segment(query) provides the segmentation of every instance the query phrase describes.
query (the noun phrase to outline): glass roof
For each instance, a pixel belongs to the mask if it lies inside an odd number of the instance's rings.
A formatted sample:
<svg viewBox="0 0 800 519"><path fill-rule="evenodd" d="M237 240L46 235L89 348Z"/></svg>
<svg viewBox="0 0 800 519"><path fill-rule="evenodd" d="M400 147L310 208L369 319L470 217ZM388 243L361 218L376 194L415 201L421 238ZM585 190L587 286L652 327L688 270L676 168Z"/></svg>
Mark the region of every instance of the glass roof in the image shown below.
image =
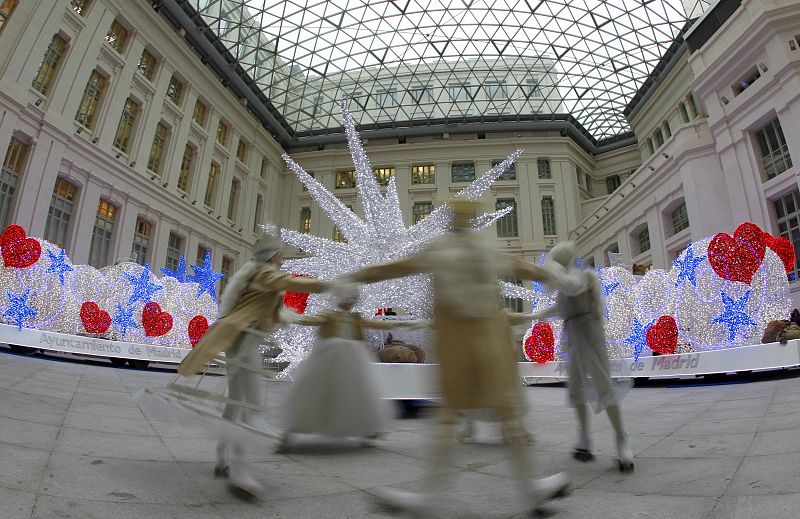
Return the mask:
<svg viewBox="0 0 800 519"><path fill-rule="evenodd" d="M631 131L622 112L688 21L702 14L713 0L347 0L325 1L187 0L269 100L296 137L324 134L341 127L337 102L348 98L351 112L363 128L373 124L451 123L468 120L511 121L536 114L570 114L597 141Z"/></svg>

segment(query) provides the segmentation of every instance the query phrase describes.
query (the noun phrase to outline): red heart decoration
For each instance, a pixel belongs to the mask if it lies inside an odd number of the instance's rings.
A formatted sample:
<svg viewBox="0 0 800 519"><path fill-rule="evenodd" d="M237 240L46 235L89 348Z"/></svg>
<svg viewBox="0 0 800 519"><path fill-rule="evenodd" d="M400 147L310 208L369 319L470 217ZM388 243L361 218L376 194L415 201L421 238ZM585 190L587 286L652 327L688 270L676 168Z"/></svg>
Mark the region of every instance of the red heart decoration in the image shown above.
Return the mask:
<svg viewBox="0 0 800 519"><path fill-rule="evenodd" d="M112 321L108 312L101 310L98 304L91 301L83 303L80 310L80 318L83 324L85 331L89 333L101 334L107 331L110 326Z"/></svg>
<svg viewBox="0 0 800 519"><path fill-rule="evenodd" d="M197 315L190 320L188 324L188 336L193 349L200 340L201 340L209 327L208 319L201 315Z"/></svg>
<svg viewBox="0 0 800 519"><path fill-rule="evenodd" d="M530 336L525 341L524 350L527 358L531 361L541 364L554 360L554 333L550 324L545 322L537 322L532 327Z"/></svg>
<svg viewBox="0 0 800 519"><path fill-rule="evenodd" d="M646 337L646 342L652 351L661 354L674 354L677 345L678 337L678 331L675 319L672 316L666 315L661 317L647 330Z"/></svg>
<svg viewBox="0 0 800 519"><path fill-rule="evenodd" d="M27 238L25 230L19 225L12 224L7 227L0 237L0 246L2 249L2 256L6 267L26 268L37 262L41 254L41 245L35 238Z"/></svg>
<svg viewBox="0 0 800 519"><path fill-rule="evenodd" d="M162 311L160 305L154 302L150 302L144 305L142 312L142 324L146 335L150 337L156 337L161 336L169 332L173 325L173 319L171 314Z"/></svg>
<svg viewBox="0 0 800 519"><path fill-rule="evenodd" d="M284 305L299 314L303 314L305 312L309 295L308 293L304 293L291 291L286 291L284 294ZM310 276L291 274L291 277L310 277Z"/></svg>
<svg viewBox="0 0 800 519"><path fill-rule="evenodd" d="M737 227L733 236L723 233L716 234L712 239L708 247L708 259L715 273L724 279L732 281L738 281L749 284L762 262L766 249L764 234L758 226L750 222L745 222Z"/></svg>
<svg viewBox="0 0 800 519"><path fill-rule="evenodd" d="M775 237L765 232L765 237L770 237L765 240L768 247L776 253L783 263L787 274L791 272L794 268L796 260L796 255L794 246L786 237Z"/></svg>

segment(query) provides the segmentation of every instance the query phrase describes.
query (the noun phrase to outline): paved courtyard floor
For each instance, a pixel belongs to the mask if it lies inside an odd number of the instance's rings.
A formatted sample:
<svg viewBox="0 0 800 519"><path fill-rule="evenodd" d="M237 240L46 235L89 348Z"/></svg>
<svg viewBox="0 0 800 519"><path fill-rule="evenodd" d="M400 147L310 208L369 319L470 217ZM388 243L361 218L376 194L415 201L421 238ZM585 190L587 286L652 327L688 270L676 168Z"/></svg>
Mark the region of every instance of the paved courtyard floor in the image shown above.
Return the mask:
<svg viewBox="0 0 800 519"><path fill-rule="evenodd" d="M255 504L238 501L212 473L216 442L201 429L174 421L157 420L141 412L131 394L141 387L161 387L175 375L163 371L119 369L100 362L73 362L44 357L24 357L0 348L0 518L32 518L288 518L345 518L386 517L369 506L369 493L378 486L389 485L407 489L425 489L432 464L428 444L434 428L431 418L394 421L386 438L367 448L348 442L311 441L306 448L284 455L261 452L255 464L256 476L267 488L262 500ZM566 469L574 482L572 495L549 506L554 518L798 518L800 507L800 375L787 373L716 385L662 383L632 389L623 405L636 457L636 473L624 476L615 469L612 432L605 416L596 416L593 429L599 459L584 465L569 457L575 427L563 387L530 387L524 390L533 411L527 421L537 440L530 448L541 474ZM491 444L461 446L453 466L436 466L437 471L454 473L450 495L443 504L448 516L462 518L525 518L503 449ZM280 402L287 384L276 382L269 385L271 419L280 424ZM218 376L210 384L224 383ZM483 432L493 434L488 424Z"/></svg>

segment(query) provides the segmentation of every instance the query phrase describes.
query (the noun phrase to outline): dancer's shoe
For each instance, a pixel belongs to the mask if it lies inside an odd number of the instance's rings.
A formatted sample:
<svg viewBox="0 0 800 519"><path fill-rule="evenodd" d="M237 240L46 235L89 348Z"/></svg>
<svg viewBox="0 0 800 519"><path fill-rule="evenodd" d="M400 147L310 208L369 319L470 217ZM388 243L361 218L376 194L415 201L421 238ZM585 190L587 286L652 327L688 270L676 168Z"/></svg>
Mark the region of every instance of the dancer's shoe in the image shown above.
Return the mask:
<svg viewBox="0 0 800 519"><path fill-rule="evenodd" d="M564 497L569 494L569 480L566 474L562 472L546 477L530 481L528 485L528 494L526 497L527 505L531 513L538 513L538 509L548 501Z"/></svg>
<svg viewBox="0 0 800 519"><path fill-rule="evenodd" d="M242 461L238 461L230 463L230 470L229 481L231 490L236 496L246 500L256 500L263 490L263 486L248 473Z"/></svg>
<svg viewBox="0 0 800 519"><path fill-rule="evenodd" d="M410 513L419 516L428 517L433 515L434 506L435 502L434 495L429 493L419 493L388 488L379 488L374 491L373 498L375 504L379 510L392 513Z"/></svg>
<svg viewBox="0 0 800 519"><path fill-rule="evenodd" d="M623 433L617 436L618 458L618 464L620 472L627 473L632 473L634 470L633 453L627 433Z"/></svg>
<svg viewBox="0 0 800 519"><path fill-rule="evenodd" d="M591 439L588 430L584 429L579 429L577 442L573 450L573 458L582 462L587 462L595 460L591 448Z"/></svg>
<svg viewBox="0 0 800 519"><path fill-rule="evenodd" d="M214 478L229 478L229 467L231 447L228 443L220 442L217 447L217 461L214 470Z"/></svg>
<svg viewBox="0 0 800 519"><path fill-rule="evenodd" d="M291 439L291 434L287 432L280 436L281 437L274 450L274 452L278 454L282 454L286 453L290 451L292 446Z"/></svg>

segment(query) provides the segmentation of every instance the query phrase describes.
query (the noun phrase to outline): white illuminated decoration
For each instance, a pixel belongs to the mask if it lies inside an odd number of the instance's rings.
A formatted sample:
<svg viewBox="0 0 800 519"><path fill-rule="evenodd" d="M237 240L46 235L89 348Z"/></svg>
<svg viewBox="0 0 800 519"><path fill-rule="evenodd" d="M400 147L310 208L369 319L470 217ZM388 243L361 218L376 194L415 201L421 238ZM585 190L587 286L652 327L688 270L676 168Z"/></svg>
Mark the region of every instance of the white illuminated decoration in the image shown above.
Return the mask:
<svg viewBox="0 0 800 519"><path fill-rule="evenodd" d="M383 193L373 174L373 170L346 104L342 103L341 108L349 148L355 168L357 193L364 210L364 219L359 217L287 155L282 156L289 168L306 187L309 193L341 232L346 241L339 242L287 229L281 229L281 237L287 244L295 247L309 256L285 261L282 267L286 272L323 279L328 279L375 264L402 259L420 251L427 245L447 231L451 217L449 205L443 204L417 224L408 227L404 224L394 178L391 178ZM371 317L379 308L389 307L401 309L418 318L430 318L432 302L429 275L418 275L362 286L360 301L354 310ZM277 332L270 338L285 349L278 359L293 362L302 360L310 350L317 330L293 324ZM505 170L513 164L523 151L517 150L454 196L476 201ZM313 314L333 306L331 296L310 294L305 312ZM484 229L511 210L510 207L474 218L473 224L476 229Z"/></svg>

